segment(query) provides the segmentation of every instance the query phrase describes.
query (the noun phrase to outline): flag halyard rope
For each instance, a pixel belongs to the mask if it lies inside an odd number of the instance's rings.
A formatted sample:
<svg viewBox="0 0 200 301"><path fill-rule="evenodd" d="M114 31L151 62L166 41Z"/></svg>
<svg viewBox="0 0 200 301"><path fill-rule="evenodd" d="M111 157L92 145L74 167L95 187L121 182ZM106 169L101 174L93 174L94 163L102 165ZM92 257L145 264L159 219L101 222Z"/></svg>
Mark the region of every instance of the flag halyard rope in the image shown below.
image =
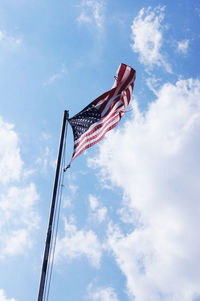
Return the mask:
<svg viewBox="0 0 200 301"><path fill-rule="evenodd" d="M55 214L52 229L52 242L50 247L50 251L49 264L48 271L47 282L45 286L44 301L48 301L49 300L50 286L51 284L53 267L55 255L56 245L58 230L60 214L60 210L62 201L64 182L64 167L66 163L66 147L67 133L68 123L67 121L63 145L63 152L61 162L61 166L60 168L61 174L59 178L58 189L56 204L55 210Z"/></svg>
<svg viewBox="0 0 200 301"><path fill-rule="evenodd" d="M67 124L68 126L68 111L64 111L63 122L60 139L60 144L59 148L58 155L56 170L54 184L52 199L47 232L43 260L41 275L39 287L38 297L38 301L48 301L52 274L53 265L58 228L60 211L60 209L62 196L64 175L65 158L66 150Z"/></svg>

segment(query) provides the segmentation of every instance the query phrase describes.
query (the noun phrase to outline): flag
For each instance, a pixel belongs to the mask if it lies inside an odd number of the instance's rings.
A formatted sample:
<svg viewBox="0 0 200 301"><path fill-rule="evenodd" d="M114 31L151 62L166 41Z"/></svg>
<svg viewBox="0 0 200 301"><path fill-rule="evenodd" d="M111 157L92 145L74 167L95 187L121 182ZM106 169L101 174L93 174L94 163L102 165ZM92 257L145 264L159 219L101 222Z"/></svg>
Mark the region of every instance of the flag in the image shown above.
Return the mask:
<svg viewBox="0 0 200 301"><path fill-rule="evenodd" d="M115 76L115 81L112 89L106 92L93 101L80 112L68 120L72 128L74 137L74 150L72 158L69 167L73 160L85 150L95 144L103 138L107 132L113 128L118 124L126 109L130 101L134 85L134 82L136 73L134 69L126 65L121 63L117 71L117 76Z"/></svg>

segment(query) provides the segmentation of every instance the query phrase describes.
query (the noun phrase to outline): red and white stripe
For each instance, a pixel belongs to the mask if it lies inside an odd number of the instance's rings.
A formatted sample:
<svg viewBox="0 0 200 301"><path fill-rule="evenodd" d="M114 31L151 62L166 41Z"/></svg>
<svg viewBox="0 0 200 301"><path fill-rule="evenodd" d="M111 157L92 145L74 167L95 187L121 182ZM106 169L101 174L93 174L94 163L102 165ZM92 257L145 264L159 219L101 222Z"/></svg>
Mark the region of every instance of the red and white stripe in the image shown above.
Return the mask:
<svg viewBox="0 0 200 301"><path fill-rule="evenodd" d="M130 101L134 85L135 75L135 70L128 66L124 64L120 64L117 72L117 76L114 85L112 89L102 95L92 102L101 114L101 119L97 122L90 126L90 128L80 137L75 141L74 148L74 153L72 159L73 160L85 150L95 144L103 138L107 132L113 128L118 124L126 109Z"/></svg>

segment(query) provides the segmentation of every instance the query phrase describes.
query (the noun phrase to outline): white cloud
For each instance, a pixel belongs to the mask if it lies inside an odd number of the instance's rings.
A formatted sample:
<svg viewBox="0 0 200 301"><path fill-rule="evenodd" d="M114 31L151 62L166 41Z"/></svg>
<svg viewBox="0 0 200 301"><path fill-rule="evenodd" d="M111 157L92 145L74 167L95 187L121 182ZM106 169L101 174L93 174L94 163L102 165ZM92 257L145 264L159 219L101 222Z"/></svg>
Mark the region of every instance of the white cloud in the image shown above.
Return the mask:
<svg viewBox="0 0 200 301"><path fill-rule="evenodd" d="M23 164L20 155L19 140L17 135L14 130L14 126L3 121L1 117L0 118L0 138L1 136L0 143L0 182L4 184L8 183L8 182L16 180L18 181L20 178L22 170Z"/></svg>
<svg viewBox="0 0 200 301"><path fill-rule="evenodd" d="M107 208L103 206L100 205L97 198L95 196L91 195L89 195L89 201L91 212L90 218L91 218L95 221L99 222L100 223L104 221L107 215Z"/></svg>
<svg viewBox="0 0 200 301"><path fill-rule="evenodd" d="M118 301L118 298L113 288L111 287L106 287L94 288L92 284L91 283L88 287L88 298L89 300L98 301Z"/></svg>
<svg viewBox="0 0 200 301"><path fill-rule="evenodd" d="M151 77L146 79L146 83L150 90L157 96L158 96L157 90L158 90L160 84L160 80L154 77Z"/></svg>
<svg viewBox="0 0 200 301"><path fill-rule="evenodd" d="M90 207L94 212L95 208L96 210L99 205L98 201L96 197L92 195L89 195L89 199Z"/></svg>
<svg viewBox="0 0 200 301"><path fill-rule="evenodd" d="M9 299L7 298L3 289L0 289L0 301L18 301L16 299L12 298Z"/></svg>
<svg viewBox="0 0 200 301"><path fill-rule="evenodd" d="M10 36L7 32L0 30L0 44L8 49L9 49L13 48L11 49L19 48L21 46L22 42L22 40L18 37L11 35Z"/></svg>
<svg viewBox="0 0 200 301"><path fill-rule="evenodd" d="M185 40L178 42L177 47L178 52L185 54L187 53L189 45L189 40Z"/></svg>
<svg viewBox="0 0 200 301"><path fill-rule="evenodd" d="M14 130L14 126L5 122L0 117L0 134L1 138L0 145L0 183L1 187L0 198L0 258L6 257L4 256L25 253L32 244L32 235L34 229L38 228L39 221L39 217L35 209L35 205L38 198L36 188L34 183L24 185L24 180L31 171L24 169L24 163L21 158L20 152L19 139L17 134Z"/></svg>
<svg viewBox="0 0 200 301"><path fill-rule="evenodd" d="M63 194L64 192L63 204L63 208L73 208L75 203L74 201L77 195L79 188L75 183L74 181L76 180L76 175L73 173L66 173L66 175L68 183L67 187L67 191L66 192L65 185L64 186ZM67 192L67 194L64 193Z"/></svg>
<svg viewBox="0 0 200 301"><path fill-rule="evenodd" d="M171 73L171 68L164 58L165 57L161 54L161 50L163 42L162 26L161 23L164 18L164 7L156 7L154 10L150 7L147 9L142 8L139 12L138 16L134 19L131 27L132 33L131 37L133 41L132 47L133 51L139 54L139 58L142 63L146 65L147 69L151 69L155 65L159 66L163 66L167 71Z"/></svg>
<svg viewBox="0 0 200 301"><path fill-rule="evenodd" d="M102 248L100 243L95 233L91 230L87 231L83 229L78 230L76 226L73 222L68 223L66 219L64 220L65 230L65 236L57 241L56 250L56 260L67 259L71 259L78 258L84 255L86 256L91 264L92 265L97 268L100 266L100 262L102 254Z"/></svg>
<svg viewBox="0 0 200 301"><path fill-rule="evenodd" d="M87 23L91 24L92 23L97 24L95 25L99 28L101 28L103 27L104 17L103 15L104 5L102 1L92 0L83 0L80 6L81 8L81 13L79 17L77 19L78 23L82 24Z"/></svg>
<svg viewBox="0 0 200 301"><path fill-rule="evenodd" d="M36 163L37 166L42 174L47 174L49 171L49 167L55 169L57 160L54 158L52 153L49 147L47 146L46 146L43 152L40 157L37 158L35 163Z"/></svg>
<svg viewBox="0 0 200 301"><path fill-rule="evenodd" d="M67 70L64 64L63 64L61 69L60 72L56 73L49 77L49 79L42 84L45 86L47 86L53 84L56 80L61 78L67 74Z"/></svg>
<svg viewBox="0 0 200 301"><path fill-rule="evenodd" d="M3 258L7 255L12 255L25 253L27 249L32 246L32 239L31 234L33 230L38 228L39 222L39 217L35 209L35 204L38 199L38 194L37 194L35 185L32 182L30 185L24 188L16 187L13 186L8 188L8 193L4 194L0 194L0 258Z"/></svg>
<svg viewBox="0 0 200 301"><path fill-rule="evenodd" d="M134 106L134 117L117 130L113 130L101 144L99 156L92 162L101 167L103 178L107 177L113 184L121 187L129 202L126 208L131 213L127 218L127 222L131 223L135 230L124 235L117 227L111 225L108 234L108 241L118 264L127 279L127 287L130 295L135 296L135 301L144 301L148 300L157 301L161 300L170 301L191 301L200 295L200 263L199 259L200 249L200 243L198 233L200 226L200 187L199 183L200 173L200 158L199 154L200 144L200 81L192 79L178 81L175 85L168 83L162 86L158 92L157 99L149 105L147 112L142 113Z"/></svg>
<svg viewBox="0 0 200 301"><path fill-rule="evenodd" d="M73 207L72 201L68 198L65 198L63 201L63 208L68 208Z"/></svg>
<svg viewBox="0 0 200 301"><path fill-rule="evenodd" d="M75 203L74 204L74 200L77 194L77 192L79 188L74 182L76 178L75 174L71 173L66 173L67 181L68 179L68 184L67 195L64 195L63 206L63 208L73 208ZM65 190L65 188L63 192L67 191Z"/></svg>
<svg viewBox="0 0 200 301"><path fill-rule="evenodd" d="M71 207L72 209L73 205L74 205L72 200L73 200L76 195L78 190L78 186L73 184L68 184L68 196L64 198L63 203L63 208L69 208Z"/></svg>

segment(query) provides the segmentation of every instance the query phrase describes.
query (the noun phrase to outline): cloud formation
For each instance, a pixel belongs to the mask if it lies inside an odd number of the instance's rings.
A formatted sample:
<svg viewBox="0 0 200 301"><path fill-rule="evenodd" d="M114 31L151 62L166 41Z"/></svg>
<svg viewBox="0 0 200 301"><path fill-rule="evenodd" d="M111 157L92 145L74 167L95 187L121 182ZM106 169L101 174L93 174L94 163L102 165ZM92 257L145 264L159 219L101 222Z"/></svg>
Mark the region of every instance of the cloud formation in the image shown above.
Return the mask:
<svg viewBox="0 0 200 301"><path fill-rule="evenodd" d="M63 64L61 69L60 72L54 74L48 78L48 80L43 83L43 86L48 86L52 84L57 80L61 78L67 74L67 70L64 64Z"/></svg>
<svg viewBox="0 0 200 301"><path fill-rule="evenodd" d="M96 197L90 194L89 197L89 203L91 212L90 213L90 218L91 218L96 222L100 223L104 221L107 215L107 208L101 205Z"/></svg>
<svg viewBox="0 0 200 301"><path fill-rule="evenodd" d="M0 301L17 301L17 300L13 298L7 299L6 295L5 294L4 290L0 289Z"/></svg>
<svg viewBox="0 0 200 301"><path fill-rule="evenodd" d="M88 298L89 300L98 301L118 301L118 298L113 288L111 287L104 287L94 288L92 284L91 283L88 287Z"/></svg>
<svg viewBox="0 0 200 301"><path fill-rule="evenodd" d="M31 233L33 229L37 229L39 224L39 218L37 213L35 210L35 203L38 199L38 194L37 194L35 185L32 183L24 188L13 186L9 187L8 192L4 194L0 194L0 258L6 257L4 256L9 255L23 254L28 248L32 246L32 240Z"/></svg>
<svg viewBox="0 0 200 301"><path fill-rule="evenodd" d="M22 40L18 37L10 35L4 31L0 30L0 44L8 49L13 48L11 49L16 48L17 48L21 46L22 42Z"/></svg>
<svg viewBox="0 0 200 301"><path fill-rule="evenodd" d="M122 221L132 224L134 230L126 234L116 225L110 224L108 232L108 242L118 265L126 277L128 290L131 296L134 296L136 301L144 301L149 300L158 301L162 300L169 301L181 300L190 301L200 296L200 265L199 261L200 245L198 237L198 230L200 226L200 187L198 181L200 174L200 159L199 155L200 143L200 81L192 79L178 81L174 84L166 83L157 92L157 97L145 113L141 113L137 106L133 106L134 116L126 122L123 128L110 132L100 146L99 156L92 161L101 168L102 176L123 189L127 202Z"/></svg>
<svg viewBox="0 0 200 301"><path fill-rule="evenodd" d="M17 135L14 130L14 126L3 121L1 117L0 118L0 138L1 136L0 145L0 183L5 184L11 181L19 180L21 173L23 165L23 163L20 155L19 140Z"/></svg>
<svg viewBox="0 0 200 301"><path fill-rule="evenodd" d="M189 40L184 40L179 42L178 43L178 47L177 48L178 52L180 52L184 54L186 54L188 50L189 44Z"/></svg>
<svg viewBox="0 0 200 301"><path fill-rule="evenodd" d="M172 73L171 68L165 59L161 51L162 46L163 42L163 34L162 32L163 28L161 24L164 18L164 7L159 6L154 9L150 7L148 9L142 8L137 16L133 21L131 28L132 32L131 36L133 43L131 46L133 51L139 54L139 58L140 62L144 64L148 69L152 69L155 65L160 67L164 67L168 73Z"/></svg>
<svg viewBox="0 0 200 301"><path fill-rule="evenodd" d="M96 25L99 29L103 27L104 17L103 15L104 5L102 1L92 0L83 0L80 6L81 8L81 13L77 20L79 24L93 24L91 23L96 24Z"/></svg>
<svg viewBox="0 0 200 301"><path fill-rule="evenodd" d="M97 268L100 266L100 262L102 254L102 248L100 243L95 233L91 230L86 231L85 229L78 230L75 224L64 219L65 236L57 241L56 250L56 259L58 260L65 259L69 260L70 259L78 258L84 255L86 256L91 265Z"/></svg>
<svg viewBox="0 0 200 301"><path fill-rule="evenodd" d="M24 184L24 179L27 172L23 167L24 163L21 158L19 141L17 133L14 130L14 126L5 122L0 117L0 133L1 137L0 148L0 185L1 189L0 198L0 259L8 255L13 255L25 253L32 244L32 236L33 230L38 228L39 222L39 217L35 208L36 202L39 197L34 183Z"/></svg>

